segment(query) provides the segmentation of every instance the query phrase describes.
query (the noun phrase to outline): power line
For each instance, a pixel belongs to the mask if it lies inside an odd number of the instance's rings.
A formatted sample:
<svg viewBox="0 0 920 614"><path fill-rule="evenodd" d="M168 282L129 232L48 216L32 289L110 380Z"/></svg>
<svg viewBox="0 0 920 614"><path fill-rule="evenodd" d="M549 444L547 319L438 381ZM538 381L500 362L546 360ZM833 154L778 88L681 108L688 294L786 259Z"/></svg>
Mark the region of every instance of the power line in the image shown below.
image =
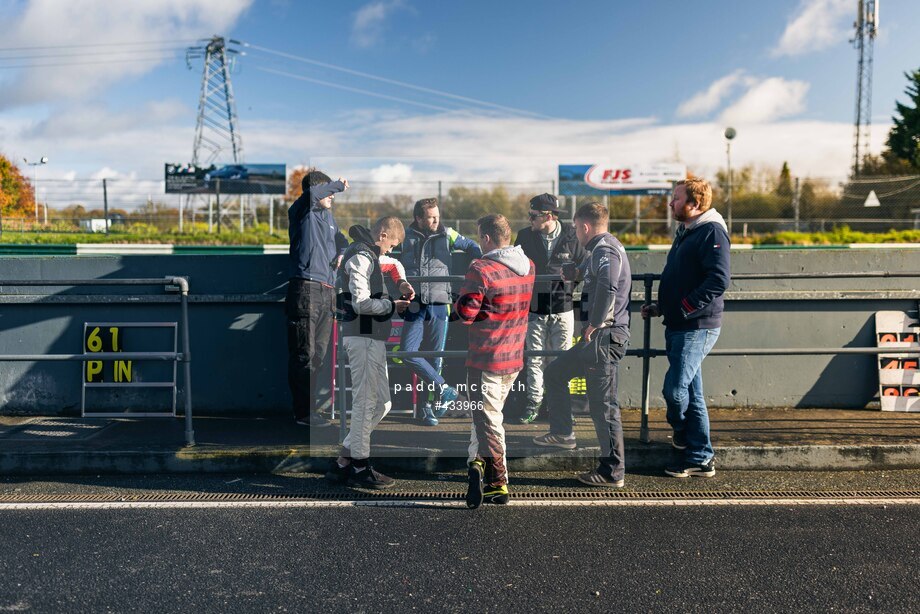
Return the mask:
<svg viewBox="0 0 920 614"><path fill-rule="evenodd" d="M313 83L357 93L389 100L418 106L434 110L449 112L453 112L457 110L438 106L374 92L370 91L320 80L273 69L257 66L253 66L254 69L260 71L303 81Z"/></svg>
<svg viewBox="0 0 920 614"><path fill-rule="evenodd" d="M185 49L182 47L164 47L159 48L113 51L73 52L42 54L15 55L9 56L0 56L0 61L41 59L62 57L67 58L73 58L95 56L111 56L115 54L120 55L137 54L178 51Z"/></svg>
<svg viewBox="0 0 920 614"><path fill-rule="evenodd" d="M551 119L549 116L477 99L421 86L335 65L305 57L299 56L249 43L241 42L242 46L289 59L373 80L447 98L529 116L545 119Z"/></svg>
<svg viewBox="0 0 920 614"><path fill-rule="evenodd" d="M0 70L27 68L50 68L64 66L93 65L105 64L124 63L142 61L178 60L178 57L173 55L159 55L161 56L137 57L127 59L113 60L84 61L82 62L60 62L41 64L30 63L26 64L0 65Z"/></svg>
<svg viewBox="0 0 920 614"><path fill-rule="evenodd" d="M190 42L195 42L196 39L187 39L183 40L151 41L136 42L97 43L62 45L33 46L11 47L0 47L0 52L13 51L53 49L83 48L96 47L127 46L164 45L170 44L184 45Z"/></svg>

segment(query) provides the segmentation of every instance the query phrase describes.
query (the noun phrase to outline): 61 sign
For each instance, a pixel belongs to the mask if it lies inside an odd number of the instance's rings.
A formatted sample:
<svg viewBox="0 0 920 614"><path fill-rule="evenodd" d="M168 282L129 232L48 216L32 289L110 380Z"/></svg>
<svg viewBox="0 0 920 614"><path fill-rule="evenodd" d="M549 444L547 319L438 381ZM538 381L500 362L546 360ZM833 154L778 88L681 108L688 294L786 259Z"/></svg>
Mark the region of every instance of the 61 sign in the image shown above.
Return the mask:
<svg viewBox="0 0 920 614"><path fill-rule="evenodd" d="M90 383L112 382L121 383L132 381L132 361L125 361L119 360L111 361L91 360L85 362L85 382ZM121 330L117 327L86 326L84 336L84 353L109 352L121 352L123 347L119 334Z"/></svg>

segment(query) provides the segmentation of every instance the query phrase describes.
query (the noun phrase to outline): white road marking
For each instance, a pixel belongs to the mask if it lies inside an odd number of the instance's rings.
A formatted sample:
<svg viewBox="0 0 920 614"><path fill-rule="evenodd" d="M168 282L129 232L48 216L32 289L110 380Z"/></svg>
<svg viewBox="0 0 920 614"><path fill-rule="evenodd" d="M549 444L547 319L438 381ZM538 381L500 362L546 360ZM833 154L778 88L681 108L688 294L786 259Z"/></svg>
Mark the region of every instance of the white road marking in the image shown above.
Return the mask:
<svg viewBox="0 0 920 614"><path fill-rule="evenodd" d="M296 509L311 508L353 508L374 507L397 508L420 508L467 507L463 501L409 500L349 501L214 501L192 502L188 501L162 502L72 502L46 503L0 503L0 511L90 510L159 509L201 509L292 508ZM618 500L614 499L585 501L577 500L512 500L510 504L515 507L686 507L709 506L790 506L813 505L829 506L854 505L920 505L920 498L850 498L816 499L802 498L798 499L766 498L762 499L637 500Z"/></svg>

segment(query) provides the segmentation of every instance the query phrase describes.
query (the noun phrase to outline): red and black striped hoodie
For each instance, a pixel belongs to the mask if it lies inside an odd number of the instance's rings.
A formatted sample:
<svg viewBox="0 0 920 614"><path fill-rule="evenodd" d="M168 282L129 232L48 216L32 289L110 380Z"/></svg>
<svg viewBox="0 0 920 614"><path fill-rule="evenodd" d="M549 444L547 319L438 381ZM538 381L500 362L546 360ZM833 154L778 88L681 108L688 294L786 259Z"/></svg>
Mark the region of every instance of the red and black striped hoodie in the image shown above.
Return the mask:
<svg viewBox="0 0 920 614"><path fill-rule="evenodd" d="M469 350L466 362L467 367L504 375L518 372L524 367L523 355L530 305L534 283L534 265L519 246L508 246L493 250L471 263L454 308L460 321L471 326L469 334Z"/></svg>

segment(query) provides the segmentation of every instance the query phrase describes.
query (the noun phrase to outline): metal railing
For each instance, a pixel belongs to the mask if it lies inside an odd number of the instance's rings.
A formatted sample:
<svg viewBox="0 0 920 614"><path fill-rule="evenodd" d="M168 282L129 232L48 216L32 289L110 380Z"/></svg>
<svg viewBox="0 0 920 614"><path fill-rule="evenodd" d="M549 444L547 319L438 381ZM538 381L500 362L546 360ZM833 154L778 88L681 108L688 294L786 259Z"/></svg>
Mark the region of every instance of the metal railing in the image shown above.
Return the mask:
<svg viewBox="0 0 920 614"><path fill-rule="evenodd" d="M177 287L180 293L181 352L85 352L78 354L10 354L0 355L0 362L7 361L31 362L48 361L71 361L80 362L106 360L172 361L183 364L183 371L185 387L185 439L188 446L195 446L192 418L191 373L191 360L188 317L188 303L189 285L186 277L170 276L163 278L87 279L71 280L2 280L2 288L23 286L44 287L97 286L156 286ZM0 294L5 293L0 288Z"/></svg>
<svg viewBox="0 0 920 614"><path fill-rule="evenodd" d="M642 357L642 382L640 442L650 444L649 425L650 362L653 357L666 356L666 350L651 348L651 328L653 318L644 319L643 332L643 345L641 349L628 349L626 356ZM851 348L740 348L714 349L708 354L717 356L750 355L764 356L777 355L823 355L856 354L874 355L892 353L892 348L866 347ZM813 273L757 273L732 275L732 280L810 279L897 278L920 278L920 272L898 272L877 271L873 272ZM405 358L409 357L432 358L442 357L449 358L465 357L468 352L461 350L424 351L390 351L386 355L391 358ZM632 282L642 282L644 290L644 304L652 303L654 282L660 280L661 274L632 274ZM344 408L346 400L345 393L344 352L339 352L336 367L340 408ZM464 275L424 277L408 276L408 282L462 282ZM525 351L524 356L538 356L553 357L563 355L564 351ZM346 434L346 410L339 413L340 425L340 435L343 441ZM899 354L920 355L920 349L896 348ZM537 275L535 281L552 281L560 278L550 275Z"/></svg>

